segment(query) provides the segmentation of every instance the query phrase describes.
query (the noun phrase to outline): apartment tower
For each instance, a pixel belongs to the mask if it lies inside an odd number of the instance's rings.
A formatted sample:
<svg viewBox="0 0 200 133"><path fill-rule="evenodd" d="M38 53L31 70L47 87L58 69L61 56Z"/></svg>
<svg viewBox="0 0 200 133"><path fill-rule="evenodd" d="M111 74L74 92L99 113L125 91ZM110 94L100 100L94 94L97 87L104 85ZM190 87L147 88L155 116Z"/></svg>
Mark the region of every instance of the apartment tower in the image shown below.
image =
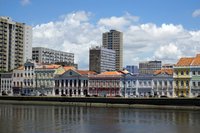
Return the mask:
<svg viewBox="0 0 200 133"><path fill-rule="evenodd" d="M116 51L116 70L122 70L123 68L123 33L116 30L110 30L109 32L103 33L102 41L103 45L104 48L111 49Z"/></svg>
<svg viewBox="0 0 200 133"><path fill-rule="evenodd" d="M115 65L116 56L116 52L113 50L101 47L95 46L97 47L94 47L90 48L89 55L89 69L90 71L94 71L98 73L104 72L107 71L115 70L116 66Z"/></svg>
<svg viewBox="0 0 200 133"><path fill-rule="evenodd" d="M32 57L32 27L30 26L25 25L25 23L21 23L13 21L10 17L0 17L0 71L9 71L18 67L22 65L27 59L31 59Z"/></svg>
<svg viewBox="0 0 200 133"><path fill-rule="evenodd" d="M36 61L36 63L49 64L59 63L63 63L74 64L74 53L65 52L52 49L43 47L33 47L32 52L32 59Z"/></svg>

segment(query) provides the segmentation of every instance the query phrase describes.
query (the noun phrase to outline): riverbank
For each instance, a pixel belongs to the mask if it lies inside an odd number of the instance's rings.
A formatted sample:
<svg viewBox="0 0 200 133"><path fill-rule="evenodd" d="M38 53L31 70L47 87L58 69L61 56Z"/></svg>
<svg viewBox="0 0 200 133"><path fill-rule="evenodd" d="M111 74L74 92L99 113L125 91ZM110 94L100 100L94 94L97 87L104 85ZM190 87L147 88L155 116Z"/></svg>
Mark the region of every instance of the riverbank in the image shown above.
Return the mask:
<svg viewBox="0 0 200 133"><path fill-rule="evenodd" d="M160 109L176 109L181 110L179 109L190 110L200 110L200 99L198 98L147 98L136 98L132 99L128 98L97 98L69 97L8 97L2 96L4 97L0 97L0 104L8 104L29 105L50 105L57 106L55 105L62 106L75 106L96 107L113 107L136 108L141 108Z"/></svg>

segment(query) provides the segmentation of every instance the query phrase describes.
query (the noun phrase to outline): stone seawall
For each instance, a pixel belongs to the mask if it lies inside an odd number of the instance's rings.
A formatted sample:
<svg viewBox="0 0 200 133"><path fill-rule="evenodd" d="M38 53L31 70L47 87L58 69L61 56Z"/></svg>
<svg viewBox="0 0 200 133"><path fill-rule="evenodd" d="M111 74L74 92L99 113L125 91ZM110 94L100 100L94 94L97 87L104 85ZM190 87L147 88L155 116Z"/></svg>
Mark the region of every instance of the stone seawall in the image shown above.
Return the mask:
<svg viewBox="0 0 200 133"><path fill-rule="evenodd" d="M110 98L90 97L45 97L47 96L39 97L31 97L19 96L21 97L0 96L0 103L16 103L21 104L39 104L58 105L71 105L90 106L94 106L113 107L145 107L152 108L150 107L163 108L169 108L167 107L174 108L184 108L199 109L200 107L200 98Z"/></svg>

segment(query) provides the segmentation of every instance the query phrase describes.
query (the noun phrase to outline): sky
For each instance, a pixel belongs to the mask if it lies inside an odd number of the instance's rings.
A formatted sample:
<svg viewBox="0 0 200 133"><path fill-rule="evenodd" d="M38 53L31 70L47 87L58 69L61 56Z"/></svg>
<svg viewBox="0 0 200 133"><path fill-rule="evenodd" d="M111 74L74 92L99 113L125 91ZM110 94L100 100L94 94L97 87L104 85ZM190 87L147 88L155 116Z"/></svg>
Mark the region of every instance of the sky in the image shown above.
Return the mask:
<svg viewBox="0 0 200 133"><path fill-rule="evenodd" d="M33 27L33 46L41 46L74 53L75 55L75 62L78 63L80 69L88 69L89 55L89 49L91 46L102 45L102 33L109 31L111 29L115 29L123 32L124 56L124 66L129 65L136 65L140 62L151 60L161 60L165 63L176 63L180 57L194 56L200 52L200 0L0 0L0 16L10 16L15 21L25 23Z"/></svg>

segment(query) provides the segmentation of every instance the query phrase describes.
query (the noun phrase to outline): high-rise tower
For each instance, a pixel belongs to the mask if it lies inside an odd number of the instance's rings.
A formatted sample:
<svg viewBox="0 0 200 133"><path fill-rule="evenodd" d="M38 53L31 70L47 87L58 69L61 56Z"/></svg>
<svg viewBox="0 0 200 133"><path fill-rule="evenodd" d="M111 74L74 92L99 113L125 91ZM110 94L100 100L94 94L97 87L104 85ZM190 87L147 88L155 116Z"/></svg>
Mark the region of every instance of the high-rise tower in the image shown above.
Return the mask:
<svg viewBox="0 0 200 133"><path fill-rule="evenodd" d="M116 54L116 70L122 70L123 68L123 33L115 30L110 30L110 32L103 33L102 41L103 45L103 47L108 48L106 49L111 49L115 50Z"/></svg>
<svg viewBox="0 0 200 133"><path fill-rule="evenodd" d="M31 59L32 57L32 27L30 26L28 26L23 23L21 23L13 21L12 20L10 17L0 17L0 71L9 71L22 65L27 59Z"/></svg>

